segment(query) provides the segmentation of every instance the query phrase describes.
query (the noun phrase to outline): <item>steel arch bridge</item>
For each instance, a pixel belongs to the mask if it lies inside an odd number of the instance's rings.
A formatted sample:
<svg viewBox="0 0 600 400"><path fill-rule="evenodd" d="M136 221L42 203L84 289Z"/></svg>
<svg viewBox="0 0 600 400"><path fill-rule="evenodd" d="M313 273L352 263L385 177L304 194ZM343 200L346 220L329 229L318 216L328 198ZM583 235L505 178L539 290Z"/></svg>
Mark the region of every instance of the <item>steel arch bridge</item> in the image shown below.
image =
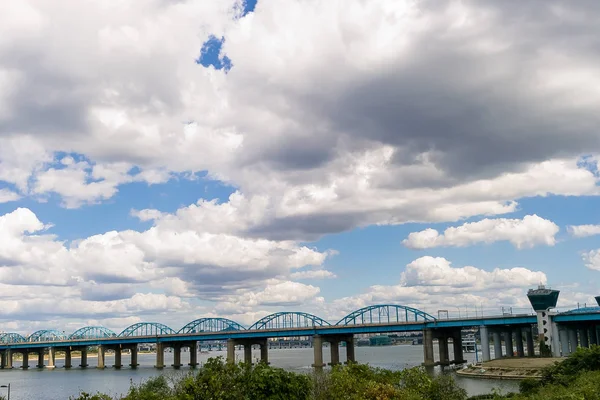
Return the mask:
<svg viewBox="0 0 600 400"><path fill-rule="evenodd" d="M116 333L109 329L101 326L87 326L79 329L73 332L68 338L71 339L93 339L115 337Z"/></svg>
<svg viewBox="0 0 600 400"><path fill-rule="evenodd" d="M142 323L137 323L125 328L122 332L117 335L118 337L141 336L152 336L174 334L178 333L171 328L163 324L154 322L146 322Z"/></svg>
<svg viewBox="0 0 600 400"><path fill-rule="evenodd" d="M27 337L27 342L48 342L65 340L67 339L67 335L57 330L39 330L34 332Z"/></svg>
<svg viewBox="0 0 600 400"><path fill-rule="evenodd" d="M330 326L331 324L323 319L312 314L300 312L278 312L266 316L256 322L248 329L251 330L277 329L284 328L293 328L321 326Z"/></svg>
<svg viewBox="0 0 600 400"><path fill-rule="evenodd" d="M21 335L17 333L4 333L0 334L0 343L4 344L8 344L26 342L27 340L26 338Z"/></svg>
<svg viewBox="0 0 600 400"><path fill-rule="evenodd" d="M180 329L177 333L189 333L212 332L234 331L245 330L245 328L240 324L236 322L229 319L223 318L201 318L190 322Z"/></svg>
<svg viewBox="0 0 600 400"><path fill-rule="evenodd" d="M355 325L360 324L401 323L424 321L434 321L437 319L426 312L410 307L399 305L372 305L353 311L335 324L339 326Z"/></svg>

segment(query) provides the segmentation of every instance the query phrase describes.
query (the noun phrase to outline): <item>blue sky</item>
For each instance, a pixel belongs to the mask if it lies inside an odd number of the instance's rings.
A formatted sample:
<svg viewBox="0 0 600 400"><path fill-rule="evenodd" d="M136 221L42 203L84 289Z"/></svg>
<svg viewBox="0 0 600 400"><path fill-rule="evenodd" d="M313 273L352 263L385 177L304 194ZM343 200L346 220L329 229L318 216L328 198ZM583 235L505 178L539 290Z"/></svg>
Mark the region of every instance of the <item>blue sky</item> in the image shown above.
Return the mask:
<svg viewBox="0 0 600 400"><path fill-rule="evenodd" d="M454 2L425 9L404 1L329 3L296 1L187 1L175 4L137 4L116 13L73 7L72 13L93 22L81 27L46 23L61 17L34 0L31 7L10 9L12 46L0 46L0 72L15 77L0 85L0 203L0 326L23 333L43 325L74 327L98 323L118 330L134 322L151 319L177 326L196 316L224 316L247 324L275 310L304 310L333 320L367 304L392 303L411 305L433 313L452 304L481 306L492 313L504 306L527 309L526 290L542 282L562 290L560 307L593 301L600 268L600 215L596 94L597 51L586 47L586 34L598 30L593 21L581 20L576 34L561 42L561 25L573 23L560 13L531 14L531 9L509 8L494 2L465 5ZM529 37L539 51L533 54L517 41L533 18L545 27ZM48 61L38 66L20 62L31 52ZM69 39L76 28L80 42ZM42 45L52 39L52 50Z"/></svg>

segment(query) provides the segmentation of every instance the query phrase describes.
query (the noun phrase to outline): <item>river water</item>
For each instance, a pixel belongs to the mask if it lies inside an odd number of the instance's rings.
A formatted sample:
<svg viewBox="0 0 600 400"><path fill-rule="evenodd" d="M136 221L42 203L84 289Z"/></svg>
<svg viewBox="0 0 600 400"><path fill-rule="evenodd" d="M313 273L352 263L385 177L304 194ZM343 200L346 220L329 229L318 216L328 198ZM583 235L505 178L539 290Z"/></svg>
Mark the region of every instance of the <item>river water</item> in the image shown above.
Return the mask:
<svg viewBox="0 0 600 400"><path fill-rule="evenodd" d="M88 356L89 367L85 369L78 368L64 369L62 360L56 359L56 369L37 369L31 367L37 363L30 359L30 370L24 371L19 369L20 361L14 361L12 370L0 370L0 385L11 384L11 400L68 400L69 396L76 396L82 391L94 393L98 391L115 396L126 393L131 382L138 383L148 378L159 374L174 375L189 373L188 367L177 370L169 367L162 370L154 369L156 354L138 354L139 367L135 369L125 368L118 370L111 368L100 370L93 367L97 364L96 359ZM400 345L396 346L366 347L355 347L356 360L361 363L367 363L372 366L396 370L421 365L423 358L423 347L419 345ZM298 372L310 371L313 360L313 348L295 348L293 349L269 349L269 360L272 366L279 367ZM468 391L469 395L489 393L495 388L503 392L518 391L518 383L513 381L482 380L455 376L457 383ZM226 356L226 351L212 351L208 354L198 354L198 361L203 364L209 357ZM110 366L114 364L114 356L106 353L105 365ZM171 365L173 360L172 353L166 352L165 357L165 365ZM182 362L185 366L189 361L189 353L182 351ZM475 360L475 353L465 353L465 358L470 362ZM122 354L122 365L128 365L130 360L128 355ZM324 348L324 361L329 362L329 348ZM345 349L340 347L340 361L345 361ZM243 359L243 351L237 351L236 356L239 360ZM253 350L253 358L260 357L259 350ZM79 365L79 359L73 358L73 365ZM6 395L6 388L0 388L0 394ZM441 372L437 367L435 373Z"/></svg>

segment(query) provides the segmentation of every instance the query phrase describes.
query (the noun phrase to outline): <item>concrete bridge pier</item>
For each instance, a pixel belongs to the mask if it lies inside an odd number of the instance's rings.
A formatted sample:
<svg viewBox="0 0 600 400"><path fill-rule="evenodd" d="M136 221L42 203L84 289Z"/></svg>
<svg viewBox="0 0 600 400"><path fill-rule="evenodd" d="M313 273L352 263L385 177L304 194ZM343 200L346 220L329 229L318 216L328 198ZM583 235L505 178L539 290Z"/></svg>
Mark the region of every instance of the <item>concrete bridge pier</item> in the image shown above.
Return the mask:
<svg viewBox="0 0 600 400"><path fill-rule="evenodd" d="M459 328L453 332L453 351L454 357L453 364L462 364L467 362L464 358L462 342L462 332ZM489 346L488 349L489 352Z"/></svg>
<svg viewBox="0 0 600 400"><path fill-rule="evenodd" d="M189 346L190 356L190 361L188 364L191 368L195 368L199 365L198 360L198 342L193 341Z"/></svg>
<svg viewBox="0 0 600 400"><path fill-rule="evenodd" d="M138 349L137 345L135 345L130 349L131 355L131 361L129 365L133 369L137 368L138 364Z"/></svg>
<svg viewBox="0 0 600 400"><path fill-rule="evenodd" d="M22 353L22 366L21 368L25 370L29 368L29 353L27 350L23 350Z"/></svg>
<svg viewBox="0 0 600 400"><path fill-rule="evenodd" d="M269 364L268 353L268 341L269 340L265 339L259 343L260 346L260 350L261 358L260 362L268 365Z"/></svg>
<svg viewBox="0 0 600 400"><path fill-rule="evenodd" d="M101 345L99 346L98 347L97 364L97 368L100 369L104 369L105 367L105 347Z"/></svg>
<svg viewBox="0 0 600 400"><path fill-rule="evenodd" d="M515 331L516 350L518 358L519 357L524 357L525 355L523 343L523 335L522 328L520 327L516 327L514 333Z"/></svg>
<svg viewBox="0 0 600 400"><path fill-rule="evenodd" d="M87 358L87 348L82 348L81 351L80 366L81 368L85 368L88 367Z"/></svg>
<svg viewBox="0 0 600 400"><path fill-rule="evenodd" d="M593 325L588 327L589 333L588 332L589 338L589 342L590 346L593 345L597 345L598 343L596 329L597 328Z"/></svg>
<svg viewBox="0 0 600 400"><path fill-rule="evenodd" d="M49 347L48 350L48 361L47 368L51 369L55 368L55 350L53 347ZM42 356L43 358L43 354L42 352Z"/></svg>
<svg viewBox="0 0 600 400"><path fill-rule="evenodd" d="M568 331L566 328L562 328L560 329L559 330L559 337L561 348L562 353L562 357L566 357L570 355L571 353L569 345L569 338Z"/></svg>
<svg viewBox="0 0 600 400"><path fill-rule="evenodd" d="M72 359L71 350L72 349L68 348L64 350L65 354L64 368L68 369L71 368L72 368Z"/></svg>
<svg viewBox="0 0 600 400"><path fill-rule="evenodd" d="M173 347L174 361L172 365L175 369L180 369L182 365L181 360L181 345L176 343Z"/></svg>
<svg viewBox="0 0 600 400"><path fill-rule="evenodd" d="M44 351L43 349L39 349L37 352L38 356L38 361L36 367L42 369L40 368L44 368Z"/></svg>
<svg viewBox="0 0 600 400"><path fill-rule="evenodd" d="M568 336L570 344L570 351L571 353L577 350L578 345L577 330L574 328L569 327L571 328L568 328Z"/></svg>
<svg viewBox="0 0 600 400"><path fill-rule="evenodd" d="M512 333L512 329L507 329L504 333L505 346L506 354L507 357L513 357L514 355L513 338Z"/></svg>
<svg viewBox="0 0 600 400"><path fill-rule="evenodd" d="M347 359L346 364L352 363L356 363L355 350L354 343L354 339L353 335L349 335L349 336L345 338Z"/></svg>
<svg viewBox="0 0 600 400"><path fill-rule="evenodd" d="M588 348L589 346L589 340L588 331L587 327L582 327L584 328L579 329L579 335L581 343L581 347Z"/></svg>
<svg viewBox="0 0 600 400"><path fill-rule="evenodd" d="M13 354L11 350L9 348L5 353L5 361L4 368L8 369L12 369L13 367Z"/></svg>
<svg viewBox="0 0 600 400"><path fill-rule="evenodd" d="M503 357L502 349L501 336L500 332L496 330L493 331L494 351L494 359L498 359Z"/></svg>
<svg viewBox="0 0 600 400"><path fill-rule="evenodd" d="M490 351L489 334L487 326L480 326L480 334L482 353L482 361L485 362L490 361L491 359Z"/></svg>
<svg viewBox="0 0 600 400"><path fill-rule="evenodd" d="M235 363L236 359L235 358L235 351L236 341L233 339L228 339L227 342L227 362L234 363Z"/></svg>
<svg viewBox="0 0 600 400"><path fill-rule="evenodd" d="M439 364L443 366L447 366L450 365L449 355L448 340L447 336L445 334L441 334L443 335L438 336L438 340L439 354L440 359Z"/></svg>
<svg viewBox="0 0 600 400"><path fill-rule="evenodd" d="M433 329L425 329L423 332L423 341L424 361L423 365L426 367L431 367L435 365L433 346Z"/></svg>
<svg viewBox="0 0 600 400"><path fill-rule="evenodd" d="M164 368L165 367L164 360L164 345L162 342L158 342L156 346L156 361L155 368L160 369Z"/></svg>
<svg viewBox="0 0 600 400"><path fill-rule="evenodd" d="M332 366L338 365L340 364L339 357L339 347L340 341L336 338L331 338L329 339L328 339L330 346L330 352L331 358L330 356L331 362L328 364Z"/></svg>
<svg viewBox="0 0 600 400"><path fill-rule="evenodd" d="M535 355L535 347L533 337L533 327L528 327L525 332L526 338L527 356L530 357L534 357Z"/></svg>
<svg viewBox="0 0 600 400"><path fill-rule="evenodd" d="M248 343L244 345L244 363L249 364L247 365L252 365L252 345L249 343Z"/></svg>
<svg viewBox="0 0 600 400"><path fill-rule="evenodd" d="M323 362L323 337L320 335L314 335L313 338L314 361L312 365L317 371L322 370L325 364Z"/></svg>
<svg viewBox="0 0 600 400"><path fill-rule="evenodd" d="M122 368L122 350L120 346L116 346L114 349L115 354L114 357L114 363L113 367L116 369L118 369Z"/></svg>

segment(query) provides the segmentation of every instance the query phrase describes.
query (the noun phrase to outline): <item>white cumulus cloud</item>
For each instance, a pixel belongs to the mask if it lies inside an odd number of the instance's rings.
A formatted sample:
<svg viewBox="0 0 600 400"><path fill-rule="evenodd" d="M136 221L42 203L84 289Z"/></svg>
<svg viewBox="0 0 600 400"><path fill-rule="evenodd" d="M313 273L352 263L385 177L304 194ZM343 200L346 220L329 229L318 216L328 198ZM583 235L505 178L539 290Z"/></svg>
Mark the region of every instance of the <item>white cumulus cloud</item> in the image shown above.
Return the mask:
<svg viewBox="0 0 600 400"><path fill-rule="evenodd" d="M591 236L598 235L600 234L600 225L586 224L588 225L572 225L567 228L569 233L573 236L579 238Z"/></svg>

